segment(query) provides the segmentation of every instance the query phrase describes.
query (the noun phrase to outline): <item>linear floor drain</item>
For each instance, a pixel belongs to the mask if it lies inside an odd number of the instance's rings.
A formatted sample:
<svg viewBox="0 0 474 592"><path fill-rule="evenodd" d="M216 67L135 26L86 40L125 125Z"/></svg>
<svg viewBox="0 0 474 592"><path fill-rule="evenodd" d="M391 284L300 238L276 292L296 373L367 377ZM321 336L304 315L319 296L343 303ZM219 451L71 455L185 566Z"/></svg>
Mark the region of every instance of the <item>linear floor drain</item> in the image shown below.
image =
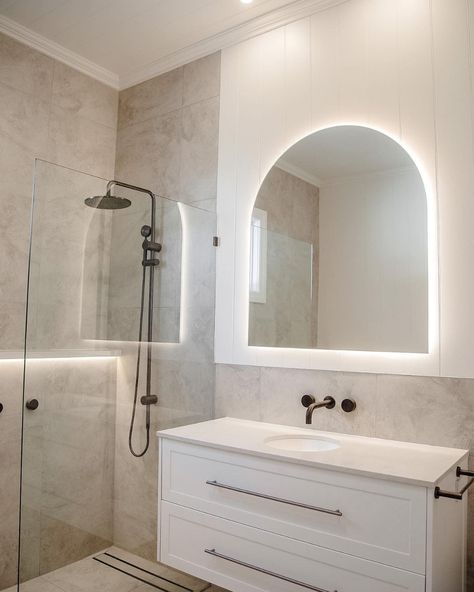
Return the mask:
<svg viewBox="0 0 474 592"><path fill-rule="evenodd" d="M92 558L95 560L115 570L125 574L141 582L149 585L162 592L203 592L209 588L211 584L203 584L203 587L190 587L173 581L172 579L151 571L127 561L108 552L105 552Z"/></svg>

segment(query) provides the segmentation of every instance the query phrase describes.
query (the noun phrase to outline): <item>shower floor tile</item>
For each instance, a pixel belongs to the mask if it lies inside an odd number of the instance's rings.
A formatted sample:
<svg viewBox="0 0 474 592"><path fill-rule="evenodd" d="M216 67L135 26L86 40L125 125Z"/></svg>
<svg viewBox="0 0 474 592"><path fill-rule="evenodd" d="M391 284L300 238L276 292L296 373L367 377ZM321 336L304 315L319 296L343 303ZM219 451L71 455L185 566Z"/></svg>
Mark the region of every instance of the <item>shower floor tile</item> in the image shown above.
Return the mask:
<svg viewBox="0 0 474 592"><path fill-rule="evenodd" d="M142 558L116 547L111 547L99 553L23 583L20 587L20 592L160 592L161 588L165 592L226 592L224 589L211 585L198 579L168 567ZM129 575L96 561L94 557L100 557L104 552L123 561L117 564L127 570L127 562L164 578L161 582L158 578L151 578L156 585L144 583ZM141 573L133 568L133 572L148 578L146 572ZM16 585L4 591L5 592L16 592ZM175 583L167 583L166 579Z"/></svg>

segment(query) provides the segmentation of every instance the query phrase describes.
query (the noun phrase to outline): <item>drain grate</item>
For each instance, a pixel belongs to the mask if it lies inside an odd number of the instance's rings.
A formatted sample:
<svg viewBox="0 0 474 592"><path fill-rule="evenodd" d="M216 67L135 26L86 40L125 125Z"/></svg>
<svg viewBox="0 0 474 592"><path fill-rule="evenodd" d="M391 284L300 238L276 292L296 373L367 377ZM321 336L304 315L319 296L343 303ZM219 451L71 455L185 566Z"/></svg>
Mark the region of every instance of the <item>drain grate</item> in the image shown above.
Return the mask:
<svg viewBox="0 0 474 592"><path fill-rule="evenodd" d="M146 569L114 555L108 552L105 552L93 557L94 560L113 569L129 576L141 582L149 585L162 592L203 592L210 588L211 584L205 584L198 589L194 587L192 588L176 582L164 576Z"/></svg>

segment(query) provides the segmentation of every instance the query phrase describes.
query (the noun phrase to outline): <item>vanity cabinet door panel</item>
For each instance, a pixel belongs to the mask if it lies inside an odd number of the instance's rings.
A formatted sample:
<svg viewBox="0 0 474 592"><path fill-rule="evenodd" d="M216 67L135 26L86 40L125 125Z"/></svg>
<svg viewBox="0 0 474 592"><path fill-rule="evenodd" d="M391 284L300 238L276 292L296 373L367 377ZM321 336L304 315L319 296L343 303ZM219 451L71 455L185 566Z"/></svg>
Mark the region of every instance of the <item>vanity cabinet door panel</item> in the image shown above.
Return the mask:
<svg viewBox="0 0 474 592"><path fill-rule="evenodd" d="M162 502L161 561L171 566L235 592L301 592L311 590L318 592L425 592L425 578L421 575L386 566L287 538L169 503Z"/></svg>
<svg viewBox="0 0 474 592"><path fill-rule="evenodd" d="M162 440L162 499L171 502L302 541L421 574L425 573L426 527L426 488L337 472L173 441Z"/></svg>

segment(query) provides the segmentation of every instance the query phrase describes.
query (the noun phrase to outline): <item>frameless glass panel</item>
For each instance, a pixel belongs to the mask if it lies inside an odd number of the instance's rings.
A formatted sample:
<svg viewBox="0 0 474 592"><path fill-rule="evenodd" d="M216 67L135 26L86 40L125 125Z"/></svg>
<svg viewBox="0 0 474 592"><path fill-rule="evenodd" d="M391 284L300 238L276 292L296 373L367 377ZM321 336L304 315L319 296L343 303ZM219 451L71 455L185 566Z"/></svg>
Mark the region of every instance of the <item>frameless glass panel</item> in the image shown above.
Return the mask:
<svg viewBox="0 0 474 592"><path fill-rule="evenodd" d="M87 338L106 324L112 219L106 212L86 207L84 198L104 194L107 181L38 160L35 169L35 188L33 206L25 359L23 452L20 547L20 582L48 573L106 546L112 541L113 459L114 449L116 360L104 344Z"/></svg>
<svg viewBox="0 0 474 592"><path fill-rule="evenodd" d="M144 266L143 242L151 238L142 227L150 223L150 199L144 194L116 189L113 194L131 200L129 208L113 210L87 207L84 199L105 195L108 181L38 160L36 166L31 245L24 388L24 416L20 544L20 582L24 582L45 574L60 587L62 579L72 577L77 561L115 545L141 558L156 559L156 521L157 469L156 430L212 417L215 249L212 242L216 224L214 212L156 197L156 252L147 247L145 260L159 259L153 284L153 341L148 349L149 264ZM138 341L143 273L145 271L142 345ZM150 393L157 396L157 404L141 404L141 397L148 393L147 376L150 368ZM141 354L137 381L137 358L139 349Z"/></svg>

